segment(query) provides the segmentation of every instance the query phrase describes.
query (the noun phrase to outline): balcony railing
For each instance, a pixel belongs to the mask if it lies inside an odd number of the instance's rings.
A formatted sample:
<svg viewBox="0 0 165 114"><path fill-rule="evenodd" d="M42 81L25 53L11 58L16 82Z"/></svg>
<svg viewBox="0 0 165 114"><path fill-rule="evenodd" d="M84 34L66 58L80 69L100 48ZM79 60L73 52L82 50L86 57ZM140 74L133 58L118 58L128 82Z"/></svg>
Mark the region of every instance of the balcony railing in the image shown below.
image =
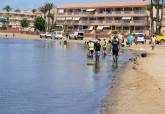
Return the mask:
<svg viewBox="0 0 165 114"><path fill-rule="evenodd" d="M96 11L97 12L67 12L62 14L58 14L58 15L62 15L66 16L64 15L70 16L68 15L73 16L75 15L80 16L100 16L98 15L102 16L100 15L104 16L109 15L107 16L120 15L138 15L136 14L141 15L146 15L147 14L146 11L139 10L141 11L119 11L105 12L101 13Z"/></svg>
<svg viewBox="0 0 165 114"><path fill-rule="evenodd" d="M113 20L108 21L98 20L97 21L93 20L89 21L87 20L73 21L75 20L71 21L57 21L57 24L61 24L74 25L109 25L120 26L124 25L125 26L145 26L149 25L149 22L140 20L128 21L119 20L111 21Z"/></svg>

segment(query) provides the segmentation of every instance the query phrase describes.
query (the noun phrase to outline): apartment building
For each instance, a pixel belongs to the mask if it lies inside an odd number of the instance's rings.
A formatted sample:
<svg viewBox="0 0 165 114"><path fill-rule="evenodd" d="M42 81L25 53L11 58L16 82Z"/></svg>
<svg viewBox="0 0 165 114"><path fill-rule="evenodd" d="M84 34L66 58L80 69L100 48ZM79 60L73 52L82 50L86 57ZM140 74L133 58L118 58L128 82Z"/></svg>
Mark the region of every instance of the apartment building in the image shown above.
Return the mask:
<svg viewBox="0 0 165 114"><path fill-rule="evenodd" d="M25 18L30 21L30 23L29 27L32 29L34 29L34 19L38 16L42 16L42 13L38 12L33 13L30 11L24 11L16 12L10 11L12 12L9 12L10 17L9 15L9 21L8 25L10 28L17 29L21 29L22 28L21 25L21 20L23 20ZM0 11L0 19L3 20L4 20L6 16L6 12L4 11Z"/></svg>
<svg viewBox="0 0 165 114"><path fill-rule="evenodd" d="M102 31L106 30L112 32L110 31L116 30L125 33L140 32L149 33L149 28L150 24L149 19L149 14L145 8L148 3L143 1L141 2L127 2L107 3L101 3L95 4L97 3L79 4L73 4L63 5L57 8L57 17L56 22L58 26L62 26L64 28L75 30L86 30L91 31L98 30Z"/></svg>

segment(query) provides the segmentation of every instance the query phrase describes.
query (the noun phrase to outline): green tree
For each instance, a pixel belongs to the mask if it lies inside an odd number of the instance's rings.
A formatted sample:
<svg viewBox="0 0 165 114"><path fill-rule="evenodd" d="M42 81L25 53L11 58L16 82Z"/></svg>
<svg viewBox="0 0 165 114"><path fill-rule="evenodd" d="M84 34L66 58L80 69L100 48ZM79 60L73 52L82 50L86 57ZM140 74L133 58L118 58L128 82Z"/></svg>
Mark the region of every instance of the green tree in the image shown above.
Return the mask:
<svg viewBox="0 0 165 114"><path fill-rule="evenodd" d="M29 27L29 22L30 24L29 19L28 21L25 17L22 21L21 19L21 26L25 28L28 27Z"/></svg>
<svg viewBox="0 0 165 114"><path fill-rule="evenodd" d="M8 5L7 5L2 9L5 11L6 11L5 17L9 20L10 16L10 11L12 11L12 8Z"/></svg>
<svg viewBox="0 0 165 114"><path fill-rule="evenodd" d="M45 3L47 4L43 4L45 5L39 8L39 10L44 14L44 18L45 20L48 19L47 24L47 26L45 22L45 26L49 32L50 30L51 24L50 23L50 19L52 19L52 16L51 11L54 7L54 4L52 3ZM53 19L52 21L54 21ZM54 20L54 17L53 18Z"/></svg>
<svg viewBox="0 0 165 114"><path fill-rule="evenodd" d="M32 11L34 14L37 10L38 9L32 9Z"/></svg>
<svg viewBox="0 0 165 114"><path fill-rule="evenodd" d="M40 11L43 13L45 21L46 19L47 8L44 6L43 6L39 8L39 12Z"/></svg>
<svg viewBox="0 0 165 114"><path fill-rule="evenodd" d="M51 11L54 7L54 4L52 3L47 3L45 4L45 8L46 8L48 12L47 16L48 20L48 31L50 31L50 23L51 15Z"/></svg>
<svg viewBox="0 0 165 114"><path fill-rule="evenodd" d="M54 19L55 21L54 16L55 14L54 13L50 13L50 18L52 22L51 24L53 25L54 23Z"/></svg>
<svg viewBox="0 0 165 114"><path fill-rule="evenodd" d="M164 10L164 0L162 0L161 13L161 15L160 24L161 22L160 26L159 31L161 31L162 27L163 16Z"/></svg>
<svg viewBox="0 0 165 114"><path fill-rule="evenodd" d="M42 12L44 16L44 20L46 20L46 15L47 11L48 11L46 7L44 6L43 6L39 8L39 12L40 10ZM44 31L47 29L45 29L47 25L46 26L46 21L45 21L44 25L45 23L44 28L45 26Z"/></svg>
<svg viewBox="0 0 165 114"><path fill-rule="evenodd" d="M52 23L54 24L51 24L50 28L50 32L58 31L57 30L57 28L56 23Z"/></svg>
<svg viewBox="0 0 165 114"><path fill-rule="evenodd" d="M36 29L41 31L45 31L45 23L46 23L43 17L36 17L34 21L35 30Z"/></svg>
<svg viewBox="0 0 165 114"><path fill-rule="evenodd" d="M7 12L13 11L12 10L12 8L8 5L7 5L2 9L5 10Z"/></svg>
<svg viewBox="0 0 165 114"><path fill-rule="evenodd" d="M7 5L2 9L5 11L6 11L5 17L8 21L8 23L9 25L9 19L11 15L10 16L10 11L12 11L12 8L8 5ZM6 24L6 28L8 28L8 25L7 26Z"/></svg>
<svg viewBox="0 0 165 114"><path fill-rule="evenodd" d="M162 25L163 14L164 4L164 0L151 0L151 8L150 12L151 16L150 14L151 22L151 33L155 33L156 32L158 34L160 34L161 29ZM153 17L153 8L157 9L156 10L156 17ZM156 31L154 31L154 22L156 22Z"/></svg>

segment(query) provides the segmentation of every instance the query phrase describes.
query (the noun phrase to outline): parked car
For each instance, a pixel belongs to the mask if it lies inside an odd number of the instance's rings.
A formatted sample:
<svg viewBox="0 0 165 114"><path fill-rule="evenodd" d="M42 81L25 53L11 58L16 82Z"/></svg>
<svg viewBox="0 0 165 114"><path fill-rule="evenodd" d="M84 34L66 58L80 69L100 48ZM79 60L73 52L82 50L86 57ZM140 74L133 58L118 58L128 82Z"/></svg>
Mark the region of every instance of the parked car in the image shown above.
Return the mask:
<svg viewBox="0 0 165 114"><path fill-rule="evenodd" d="M136 33L132 34L137 38L137 43L141 43L144 44L145 42L145 34L143 33Z"/></svg>
<svg viewBox="0 0 165 114"><path fill-rule="evenodd" d="M155 40L155 41L157 44L161 43L159 44L164 44L165 42L165 36L163 35L161 36L157 36Z"/></svg>
<svg viewBox="0 0 165 114"><path fill-rule="evenodd" d="M48 32L44 32L46 33L41 33L40 36L40 38L45 38L43 37L47 38L50 38L52 35L52 33Z"/></svg>
<svg viewBox="0 0 165 114"><path fill-rule="evenodd" d="M79 39L83 40L84 36L84 33L82 32L73 32L69 34L69 39L75 39L75 40Z"/></svg>
<svg viewBox="0 0 165 114"><path fill-rule="evenodd" d="M51 37L54 39L62 39L63 37L63 31L56 31L54 32L53 32Z"/></svg>

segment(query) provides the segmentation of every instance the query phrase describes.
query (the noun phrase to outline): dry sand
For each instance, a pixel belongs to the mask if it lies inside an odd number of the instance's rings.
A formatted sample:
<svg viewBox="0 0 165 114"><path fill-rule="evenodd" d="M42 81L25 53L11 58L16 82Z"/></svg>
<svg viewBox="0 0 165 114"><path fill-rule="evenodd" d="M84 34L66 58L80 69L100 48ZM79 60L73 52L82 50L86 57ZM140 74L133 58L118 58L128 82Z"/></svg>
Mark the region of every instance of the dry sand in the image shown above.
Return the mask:
<svg viewBox="0 0 165 114"><path fill-rule="evenodd" d="M151 47L147 46L136 46L131 48L131 49L135 50L139 50L140 49L147 52L149 57L145 58L140 58L140 56L136 62L130 62L127 66L124 71L122 71L120 76L116 77L116 78L111 89L109 96L107 97L104 109L103 114L165 114L165 59L165 47L161 46L157 47L153 52L151 49Z"/></svg>
<svg viewBox="0 0 165 114"><path fill-rule="evenodd" d="M14 33L14 37L13 38L13 33L0 33L0 38L10 38L21 39L40 39L40 36L38 35L27 34L21 33ZM6 36L7 34L7 37Z"/></svg>
<svg viewBox="0 0 165 114"><path fill-rule="evenodd" d="M19 39L34 40L54 40L49 38L48 39L44 38L41 39L39 35L26 34L22 33L14 33L14 37L13 38L13 33L0 33L0 38L4 38L5 40L5 38L12 39ZM87 41L92 38L84 38L83 42L82 40L68 40L68 42L75 43L84 44L86 40ZM7 38L6 36L7 34Z"/></svg>

